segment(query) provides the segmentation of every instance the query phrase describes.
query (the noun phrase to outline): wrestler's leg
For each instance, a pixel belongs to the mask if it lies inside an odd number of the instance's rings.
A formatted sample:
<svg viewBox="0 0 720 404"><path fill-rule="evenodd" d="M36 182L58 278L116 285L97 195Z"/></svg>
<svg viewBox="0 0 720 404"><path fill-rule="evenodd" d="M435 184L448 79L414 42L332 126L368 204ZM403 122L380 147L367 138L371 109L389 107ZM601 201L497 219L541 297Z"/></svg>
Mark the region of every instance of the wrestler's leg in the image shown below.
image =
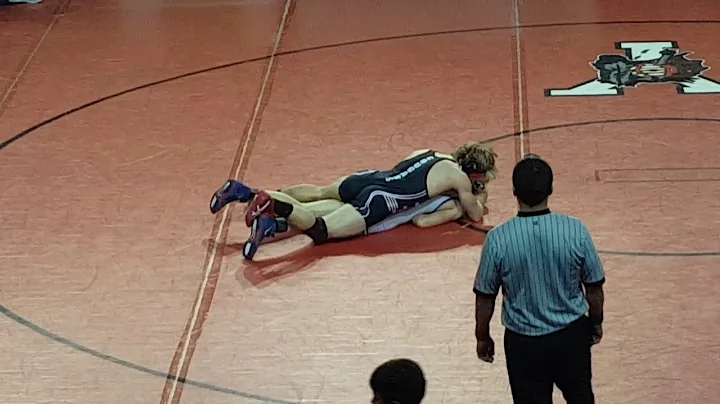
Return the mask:
<svg viewBox="0 0 720 404"><path fill-rule="evenodd" d="M365 220L355 207L349 204L344 204L343 206L322 218L326 229L328 239L338 239L347 238L360 235L364 233L366 229L366 225Z"/></svg>
<svg viewBox="0 0 720 404"><path fill-rule="evenodd" d="M316 217L320 217L325 216L335 211L344 206L344 203L334 199L325 199L317 201L302 203L303 206L310 210L314 213Z"/></svg>
<svg viewBox="0 0 720 404"><path fill-rule="evenodd" d="M275 201L275 214L286 218L291 226L295 227L309 235L318 244L331 239L346 238L362 234L366 228L365 220L355 207L348 204L344 204L330 213L320 218L316 217L314 213L303 204L298 202L284 193L272 191L267 192Z"/></svg>
<svg viewBox="0 0 720 404"><path fill-rule="evenodd" d="M339 189L340 185L347 177L345 176L326 186L321 186L309 184L302 184L290 186L282 189L279 191L290 196L300 202L312 202L322 200L340 200Z"/></svg>
<svg viewBox="0 0 720 404"><path fill-rule="evenodd" d="M413 224L421 228L427 228L437 226L460 218L463 214L462 206L458 200L453 199L446 202L436 211L432 213L416 215L413 219Z"/></svg>
<svg viewBox="0 0 720 404"><path fill-rule="evenodd" d="M245 216L246 223L251 230L250 235L243 248L243 254L246 259L252 259L258 250L263 240L269 237L274 237L276 233L288 231L288 224L302 231L306 231L316 226L317 219L315 213L296 200L285 194L274 191L260 191L253 199L247 209Z"/></svg>
<svg viewBox="0 0 720 404"><path fill-rule="evenodd" d="M244 256L248 259L252 259L264 238L272 237L280 230L281 222L297 228L311 238L316 245L321 244L332 238L344 238L362 234L365 230L365 218L351 205L345 205L338 201L319 201L311 204L317 211L333 209L330 213L323 217L317 217L315 212L302 203L281 192L271 191L260 191L250 204L245 216L246 223L251 229L251 234L243 249ZM336 209L338 203L343 205Z"/></svg>
<svg viewBox="0 0 720 404"><path fill-rule="evenodd" d="M291 204L295 207L298 206L303 208L312 212L314 216L319 217L324 216L335 211L345 204L335 199L326 199L303 203L288 195L282 192L276 191L267 191L268 194L276 200L279 200Z"/></svg>
<svg viewBox="0 0 720 404"><path fill-rule="evenodd" d="M309 209L284 193L269 191L270 196L274 199L274 213L286 219L290 225L297 228L313 239L316 244L321 244L330 239L346 238L362 234L366 228L365 220L353 205L345 204L323 217L318 217Z"/></svg>
<svg viewBox="0 0 720 404"><path fill-rule="evenodd" d="M322 216L322 220L325 222L326 232L324 236L330 239L345 238L355 236L361 234L365 231L365 221L361 214L351 205L341 203L341 206L326 215ZM294 199L283 193L278 192L268 191L276 202L276 212L280 213L277 208L277 200L293 206L292 213L287 217L289 224L303 231L307 231L316 225L316 217L312 210L308 209L305 204L299 203L293 203Z"/></svg>
<svg viewBox="0 0 720 404"><path fill-rule="evenodd" d="M317 216L314 212L295 199L284 193L276 191L266 191L275 201L275 212L281 217L287 219L290 225L297 228L302 231L305 231L314 225Z"/></svg>

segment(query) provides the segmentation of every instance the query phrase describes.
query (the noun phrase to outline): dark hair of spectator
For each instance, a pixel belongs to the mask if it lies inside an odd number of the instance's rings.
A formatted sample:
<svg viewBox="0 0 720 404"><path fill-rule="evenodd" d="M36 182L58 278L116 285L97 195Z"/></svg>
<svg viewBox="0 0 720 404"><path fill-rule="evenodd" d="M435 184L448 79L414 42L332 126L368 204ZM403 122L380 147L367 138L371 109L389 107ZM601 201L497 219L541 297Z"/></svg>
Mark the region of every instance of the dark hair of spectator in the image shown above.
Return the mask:
<svg viewBox="0 0 720 404"><path fill-rule="evenodd" d="M425 395L426 385L426 381L422 370L418 363L409 359L400 358L390 360L377 367L372 374L370 380L370 386L375 396L376 400L379 399L384 404L420 404Z"/></svg>

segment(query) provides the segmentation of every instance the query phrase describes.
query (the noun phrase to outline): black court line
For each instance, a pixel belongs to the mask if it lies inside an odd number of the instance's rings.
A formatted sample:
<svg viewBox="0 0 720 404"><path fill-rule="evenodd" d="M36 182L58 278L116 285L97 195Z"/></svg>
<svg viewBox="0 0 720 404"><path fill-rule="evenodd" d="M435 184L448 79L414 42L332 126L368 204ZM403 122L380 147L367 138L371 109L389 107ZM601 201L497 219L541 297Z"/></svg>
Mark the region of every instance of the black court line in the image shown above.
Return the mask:
<svg viewBox="0 0 720 404"><path fill-rule="evenodd" d="M146 374L166 379L174 379L175 375L151 369L104 353L85 346L51 332L40 326L15 313L3 305L0 305L0 313L6 316L17 323L26 327L34 332L54 341L76 350L117 365ZM234 396L246 398L268 403L281 404L299 404L299 403L266 397L232 389L217 386L207 383L180 378L178 381L184 384Z"/></svg>
<svg viewBox="0 0 720 404"><path fill-rule="evenodd" d="M720 118L695 118L673 117L654 117L652 118L637 118L615 119L587 121L561 124L525 130L523 134L529 136L536 134L561 129L573 128L605 124L619 124L649 122L698 122L720 124ZM675 252L665 252L625 251L599 250L600 253L606 255L624 256L645 257L660 257L679 258L702 257L720 257L720 251ZM499 136L485 140L488 142L495 142L509 139L519 136L519 132ZM468 229L484 233L486 232L473 226L467 226Z"/></svg>
<svg viewBox="0 0 720 404"><path fill-rule="evenodd" d="M0 143L0 151L41 128L78 112L119 97L155 86L202 74L269 59L269 55L224 64L179 75L141 85L106 96L68 110L40 122ZM117 358L89 348L53 333L31 322L23 317L0 305L0 312L12 320L51 340L106 361L146 374L164 378L174 378L174 376ZM365 44L435 36L513 30L514 26L493 27L429 32L359 40L305 48L276 53L277 57L335 48ZM536 24L520 25L524 29L612 25L676 25L680 24L701 25L720 25L720 20L658 20L614 21L559 23ZM637 118L639 119L586 122L526 130L523 134L537 133L554 129L583 126L605 123L611 123L653 121L688 121L720 123L720 119L704 118ZM291 404L295 403L252 394L185 379L179 381L185 384L230 395L247 398L269 403ZM720 252L696 253L653 253L631 252L600 251L604 254L655 257L679 257L720 256ZM519 137L519 133L513 133L486 140L490 142ZM484 231L469 225L470 230Z"/></svg>
<svg viewBox="0 0 720 404"><path fill-rule="evenodd" d="M198 70L151 82L118 92L95 100L66 111L45 120L0 143L0 151L33 132L47 125L77 112L118 97L155 86L206 73L269 59L271 56L262 56L228 63L208 68ZM315 51L365 44L417 38L468 33L476 33L509 30L515 30L515 26L500 26L496 27L489 27L429 32L358 40L305 48L276 53L276 57L298 54ZM518 26L524 29L589 26L612 25L655 25L664 24L676 25L680 24L701 25L715 25L720 24L720 20L656 20L614 21L532 24Z"/></svg>

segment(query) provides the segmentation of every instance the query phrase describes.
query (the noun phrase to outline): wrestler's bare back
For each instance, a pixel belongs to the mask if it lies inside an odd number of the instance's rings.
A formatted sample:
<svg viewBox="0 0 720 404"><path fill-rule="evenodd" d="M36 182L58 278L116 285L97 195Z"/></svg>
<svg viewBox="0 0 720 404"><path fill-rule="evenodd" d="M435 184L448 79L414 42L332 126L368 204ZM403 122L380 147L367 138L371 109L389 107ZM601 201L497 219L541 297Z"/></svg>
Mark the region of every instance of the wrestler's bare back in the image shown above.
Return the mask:
<svg viewBox="0 0 720 404"><path fill-rule="evenodd" d="M469 177L462 170L454 160L453 156L447 154L436 152L435 157L449 159L440 161L430 168L426 182L429 197L432 198L441 195L453 194L457 195L463 209L467 214L471 220L478 221L482 219L483 215L483 205L488 196L485 194L480 198L472 192L472 184ZM428 149L415 151L408 156L402 161L410 159L428 151Z"/></svg>

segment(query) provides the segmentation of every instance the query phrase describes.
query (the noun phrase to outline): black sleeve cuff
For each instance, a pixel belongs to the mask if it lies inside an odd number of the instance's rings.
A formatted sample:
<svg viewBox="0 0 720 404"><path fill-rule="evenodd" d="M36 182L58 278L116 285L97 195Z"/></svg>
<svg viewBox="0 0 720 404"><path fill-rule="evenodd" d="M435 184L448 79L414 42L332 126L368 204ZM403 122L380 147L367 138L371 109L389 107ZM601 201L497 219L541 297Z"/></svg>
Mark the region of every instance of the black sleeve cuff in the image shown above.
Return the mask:
<svg viewBox="0 0 720 404"><path fill-rule="evenodd" d="M603 286L605 282L605 278L602 278L601 280L594 282L584 283L584 286L589 287L598 287Z"/></svg>
<svg viewBox="0 0 720 404"><path fill-rule="evenodd" d="M490 294L482 292L476 288L473 288L473 290L474 294L480 297L491 298L496 298L498 293Z"/></svg>

